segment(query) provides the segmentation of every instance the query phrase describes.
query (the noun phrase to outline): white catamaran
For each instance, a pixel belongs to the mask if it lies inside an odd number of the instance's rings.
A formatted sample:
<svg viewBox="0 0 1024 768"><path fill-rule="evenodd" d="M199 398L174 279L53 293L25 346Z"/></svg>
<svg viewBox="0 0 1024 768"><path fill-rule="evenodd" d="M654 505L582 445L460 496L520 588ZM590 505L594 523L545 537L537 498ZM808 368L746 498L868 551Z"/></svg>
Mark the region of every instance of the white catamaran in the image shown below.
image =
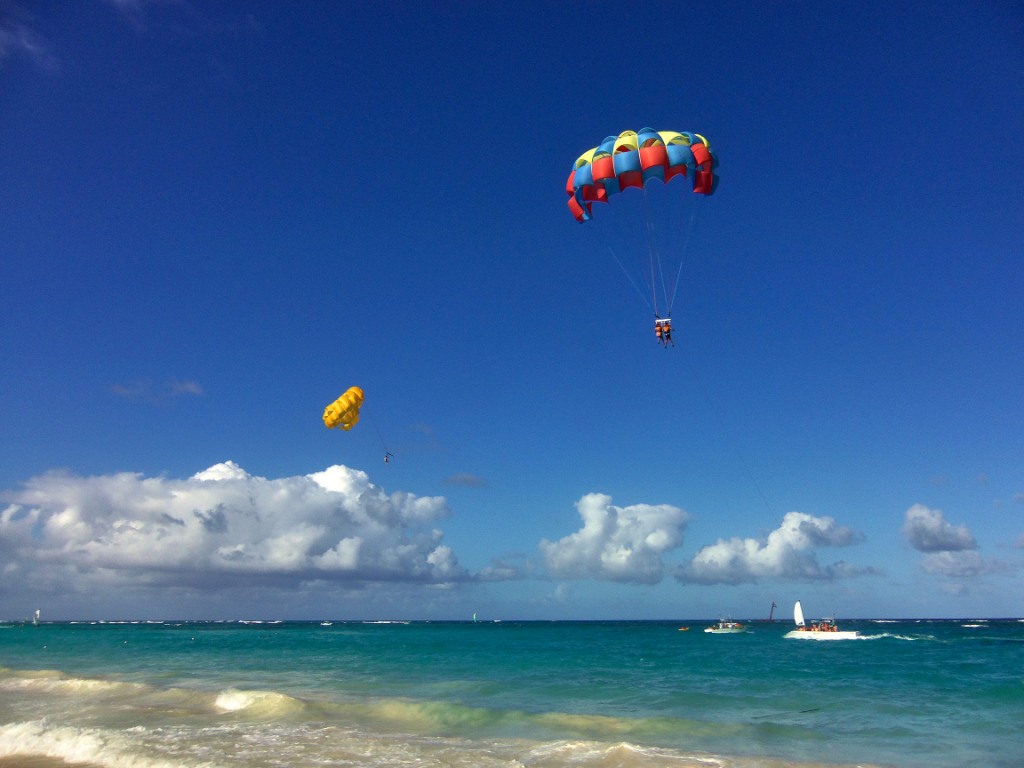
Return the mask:
<svg viewBox="0 0 1024 768"><path fill-rule="evenodd" d="M860 637L859 632L855 631L842 631L837 628L834 617L830 619L822 619L807 625L805 621L800 600L797 600L794 607L794 621L796 625L796 629L786 633L785 638L820 640L843 640L856 639Z"/></svg>

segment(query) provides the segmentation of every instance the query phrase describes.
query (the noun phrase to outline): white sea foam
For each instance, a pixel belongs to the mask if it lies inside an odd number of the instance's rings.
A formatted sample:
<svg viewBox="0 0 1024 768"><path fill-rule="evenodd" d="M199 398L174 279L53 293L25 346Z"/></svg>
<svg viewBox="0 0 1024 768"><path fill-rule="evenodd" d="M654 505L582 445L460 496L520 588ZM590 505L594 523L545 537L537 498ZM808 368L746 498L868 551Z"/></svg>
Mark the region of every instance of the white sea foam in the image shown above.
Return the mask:
<svg viewBox="0 0 1024 768"><path fill-rule="evenodd" d="M49 725L45 720L11 723L0 726L0 757L15 757L42 756L60 759L68 763L84 763L111 768L204 768L210 763L169 761L149 756L140 744L133 743L125 731L113 732L100 729Z"/></svg>
<svg viewBox="0 0 1024 768"><path fill-rule="evenodd" d="M914 636L895 634L886 632L881 634L864 636L863 639L894 639L904 641L916 641L935 640L935 637L931 635L922 635Z"/></svg>
<svg viewBox="0 0 1024 768"><path fill-rule="evenodd" d="M883 632L879 634L859 635L853 639L862 640L870 640L893 639L907 641L913 641L931 639L929 636L915 636L903 635L887 632Z"/></svg>
<svg viewBox="0 0 1024 768"><path fill-rule="evenodd" d="M628 766L632 768L643 768L669 765L684 768L722 768L728 764L715 756L681 755L678 751L649 747L642 747L627 743L610 744L597 742L562 741L539 745L520 756L521 764L526 766L547 765Z"/></svg>
<svg viewBox="0 0 1024 768"><path fill-rule="evenodd" d="M4 670L0 675L0 690L11 691L30 691L52 693L73 696L94 696L133 695L148 691L149 687L141 684L84 678L69 677L58 671L50 670L26 670L14 672Z"/></svg>
<svg viewBox="0 0 1024 768"><path fill-rule="evenodd" d="M284 623L283 620L263 620L252 619L248 620L238 620L237 623L243 625L251 626L268 625L279 625Z"/></svg>
<svg viewBox="0 0 1024 768"><path fill-rule="evenodd" d="M429 735L379 733L335 726L252 724L209 727L131 728L122 731L50 725L43 720L0 725L0 757L40 756L105 768L276 768L282 765L360 765L369 768L389 766L420 766L424 768L510 768L697 768L763 768L768 764L811 767L821 763L778 762L756 757L730 757L618 742L574 739L539 741L519 739L477 740Z"/></svg>

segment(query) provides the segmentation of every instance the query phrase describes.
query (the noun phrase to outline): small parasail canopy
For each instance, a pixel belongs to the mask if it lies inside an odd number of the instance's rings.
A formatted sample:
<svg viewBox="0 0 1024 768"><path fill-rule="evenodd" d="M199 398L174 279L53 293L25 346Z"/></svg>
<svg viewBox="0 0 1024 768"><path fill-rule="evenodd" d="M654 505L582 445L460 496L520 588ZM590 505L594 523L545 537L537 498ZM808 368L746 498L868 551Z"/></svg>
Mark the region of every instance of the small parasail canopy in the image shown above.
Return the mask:
<svg viewBox="0 0 1024 768"><path fill-rule="evenodd" d="M339 428L345 431L350 430L359 420L359 410L364 400L363 390L356 386L351 387L337 399L326 407L323 414L323 420L326 427L330 429Z"/></svg>

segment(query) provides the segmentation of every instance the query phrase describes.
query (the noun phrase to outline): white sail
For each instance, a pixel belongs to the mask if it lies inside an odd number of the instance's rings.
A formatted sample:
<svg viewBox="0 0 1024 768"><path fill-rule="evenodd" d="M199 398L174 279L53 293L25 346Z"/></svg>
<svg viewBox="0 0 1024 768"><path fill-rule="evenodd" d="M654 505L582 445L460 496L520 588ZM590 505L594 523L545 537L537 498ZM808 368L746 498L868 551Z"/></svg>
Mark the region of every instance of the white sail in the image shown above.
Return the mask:
<svg viewBox="0 0 1024 768"><path fill-rule="evenodd" d="M795 602L794 611L794 619L796 626L801 627L805 627L805 621L800 601L799 600Z"/></svg>

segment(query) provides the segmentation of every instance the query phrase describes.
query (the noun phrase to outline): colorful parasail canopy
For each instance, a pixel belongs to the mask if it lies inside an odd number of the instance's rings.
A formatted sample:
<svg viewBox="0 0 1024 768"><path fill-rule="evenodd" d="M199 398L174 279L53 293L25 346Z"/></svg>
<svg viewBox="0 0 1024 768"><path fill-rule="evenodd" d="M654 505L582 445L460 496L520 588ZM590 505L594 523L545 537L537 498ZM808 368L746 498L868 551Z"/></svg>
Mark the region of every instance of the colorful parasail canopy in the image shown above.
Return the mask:
<svg viewBox="0 0 1024 768"><path fill-rule="evenodd" d="M707 139L699 134L689 132L657 131L644 127L638 132L627 130L615 136L609 136L599 145L582 154L575 162L566 184L569 208L577 221L584 222L592 217L592 203L598 202L608 203L611 196L630 187L642 188L650 180L655 178L667 184L673 177L690 175L693 180L693 193L711 195L717 186L718 178L714 171L718 163Z"/></svg>
<svg viewBox="0 0 1024 768"><path fill-rule="evenodd" d="M346 431L350 430L359 420L359 410L364 400L363 390L356 386L351 387L337 399L326 407L323 414L323 421L327 428L339 428Z"/></svg>

